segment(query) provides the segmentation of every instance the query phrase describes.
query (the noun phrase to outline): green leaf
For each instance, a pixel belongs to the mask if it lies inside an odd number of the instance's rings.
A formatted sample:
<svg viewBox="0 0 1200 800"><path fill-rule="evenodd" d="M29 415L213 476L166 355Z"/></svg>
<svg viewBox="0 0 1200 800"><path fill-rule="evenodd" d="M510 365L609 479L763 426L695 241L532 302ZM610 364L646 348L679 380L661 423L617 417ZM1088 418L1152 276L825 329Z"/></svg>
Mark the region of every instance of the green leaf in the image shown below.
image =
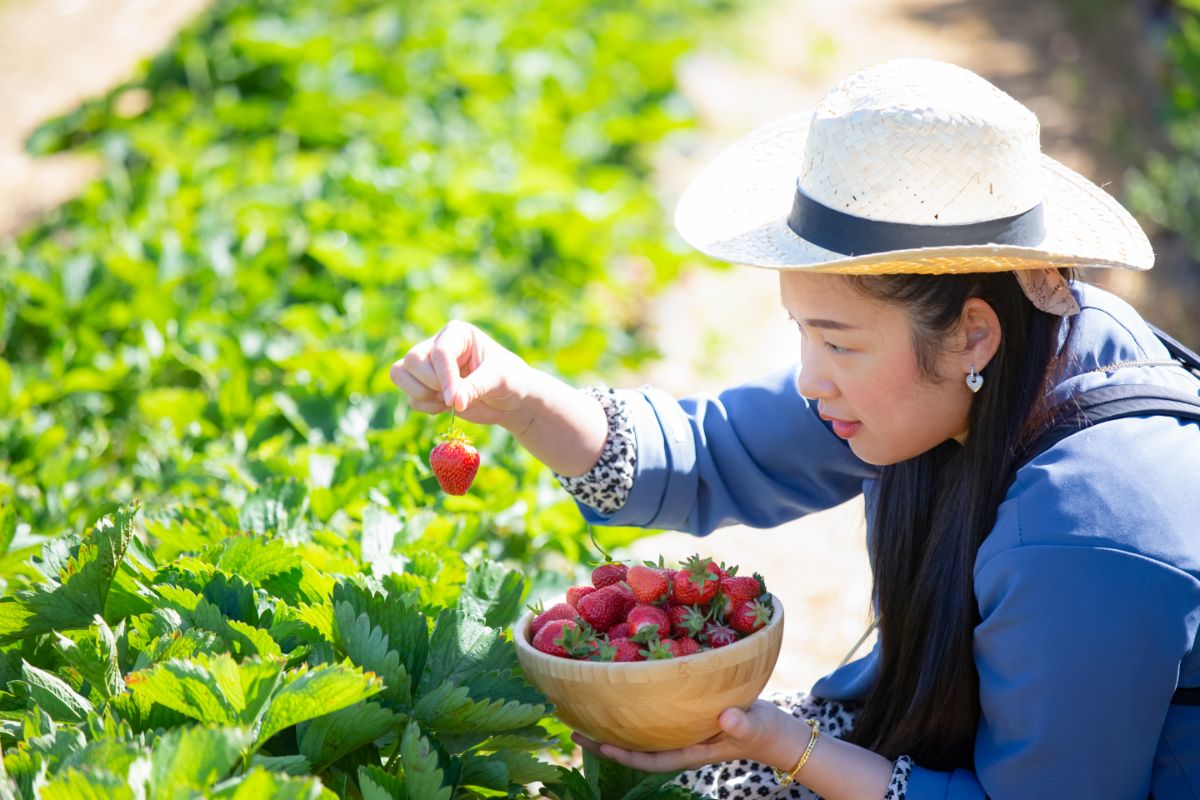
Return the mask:
<svg viewBox="0 0 1200 800"><path fill-rule="evenodd" d="M54 719L69 722L83 722L93 710L92 704L85 698L76 693L67 683L54 675L33 666L22 660L22 675L29 688L31 700L35 707L42 709Z"/></svg>
<svg viewBox="0 0 1200 800"><path fill-rule="evenodd" d="M189 660L174 659L157 664L148 670L132 673L125 679L131 692L143 700L169 708L199 722L226 725L249 724L257 714L282 670L281 663L248 661L239 666L228 654L214 656L201 655Z"/></svg>
<svg viewBox="0 0 1200 800"><path fill-rule="evenodd" d="M286 572L301 565L302 557L298 551L282 539L271 539L245 534L230 537L224 541L213 563L220 570L231 575L236 575L252 585L271 577Z"/></svg>
<svg viewBox="0 0 1200 800"><path fill-rule="evenodd" d="M222 800L322 800L333 795L324 790L319 780L315 778L296 778L281 774L269 772L261 768L255 768L242 777L232 780L214 788L210 796Z"/></svg>
<svg viewBox="0 0 1200 800"><path fill-rule="evenodd" d="M341 603L347 603L353 611L353 619L365 613L373 626L379 627L387 638L389 649L400 654L401 661L412 682L418 681L427 661L430 642L427 617L404 598L387 596L373 592L349 581L343 581L333 588L332 601L334 607Z"/></svg>
<svg viewBox="0 0 1200 800"><path fill-rule="evenodd" d="M281 730L301 722L347 707L377 694L382 688L382 682L373 675L363 673L355 667L337 664L323 664L311 669L303 668L285 675L283 684L272 696L263 718L259 736L259 742L265 742Z"/></svg>
<svg viewBox="0 0 1200 800"><path fill-rule="evenodd" d="M399 705L408 705L411 700L411 683L398 651L392 648L386 635L381 628L373 626L367 612L354 616L354 608L347 602L340 602L334 608L334 624L335 642L354 664L379 676L384 681L385 695Z"/></svg>
<svg viewBox="0 0 1200 800"><path fill-rule="evenodd" d="M299 750L318 771L356 749L381 737L391 729L401 717L373 702L356 703L356 704L332 713L323 715L307 723L301 723L299 730Z"/></svg>
<svg viewBox="0 0 1200 800"><path fill-rule="evenodd" d="M444 609L439 615L435 628L430 638L430 651L426 668L421 680L422 692L445 682L457 683L477 673L516 667L515 651L511 643L504 640L502 632L488 627L458 609Z"/></svg>
<svg viewBox="0 0 1200 800"><path fill-rule="evenodd" d="M102 618L95 617L95 640L90 636L85 636L78 642L61 635L56 636L58 647L66 662L73 667L104 697L110 698L123 692L125 688L118 662L118 652L117 637ZM123 631L124 623L118 629Z"/></svg>
<svg viewBox="0 0 1200 800"><path fill-rule="evenodd" d="M408 800L409 796L403 779L384 772L381 768L374 766L361 766L358 772L359 784L364 800Z"/></svg>
<svg viewBox="0 0 1200 800"><path fill-rule="evenodd" d="M136 503L121 507L114 515L103 516L75 546L66 538L51 541L45 546L39 567L45 575L44 583L16 594L15 603L0 603L0 641L37 635L54 630L73 630L88 627L95 616L104 614L108 591L132 536L132 523L141 505Z"/></svg>
<svg viewBox="0 0 1200 800"><path fill-rule="evenodd" d="M57 774L40 791L40 800L134 800L135 795L126 780L104 770L90 770L86 772L74 768Z"/></svg>
<svg viewBox="0 0 1200 800"><path fill-rule="evenodd" d="M253 742L253 736L247 729L206 726L191 726L166 732L155 741L151 758L151 800L174 800L181 787L205 789L219 782L239 763L241 755Z"/></svg>
<svg viewBox="0 0 1200 800"><path fill-rule="evenodd" d="M508 570L498 564L489 561L473 567L469 573L459 598L459 607L469 614L481 619L490 627L505 628L513 624L522 612L522 601L526 583L520 572Z"/></svg>
<svg viewBox="0 0 1200 800"><path fill-rule="evenodd" d="M450 800L452 794L451 787L443 785L443 771L439 765L438 758L429 741L421 732L419 725L415 721L409 723L404 732L400 748L408 797L418 800Z"/></svg>

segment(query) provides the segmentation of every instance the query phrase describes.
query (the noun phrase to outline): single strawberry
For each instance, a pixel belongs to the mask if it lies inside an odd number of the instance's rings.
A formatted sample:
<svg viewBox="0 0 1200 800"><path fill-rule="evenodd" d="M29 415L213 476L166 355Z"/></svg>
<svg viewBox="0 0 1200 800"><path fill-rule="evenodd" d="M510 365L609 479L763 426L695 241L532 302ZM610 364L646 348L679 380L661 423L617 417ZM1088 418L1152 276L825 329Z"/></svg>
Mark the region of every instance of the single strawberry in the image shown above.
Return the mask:
<svg viewBox="0 0 1200 800"><path fill-rule="evenodd" d="M566 602L573 607L578 608L579 600L597 590L595 586L574 586L567 589L566 596Z"/></svg>
<svg viewBox="0 0 1200 800"><path fill-rule="evenodd" d="M701 558L698 554L689 557L680 570L676 571L673 577L673 595L676 602L685 605L708 603L716 595L720 582L720 569L710 558Z"/></svg>
<svg viewBox="0 0 1200 800"><path fill-rule="evenodd" d="M607 631L607 635L610 641L614 641L620 639L628 638L630 633L628 623L626 622L619 622Z"/></svg>
<svg viewBox="0 0 1200 800"><path fill-rule="evenodd" d="M730 576L720 581L719 598L715 604L719 614L727 619L736 606L748 601L756 599L763 595L765 590L759 577L737 576Z"/></svg>
<svg viewBox="0 0 1200 800"><path fill-rule="evenodd" d="M626 618L628 614L637 604L637 600L629 586L624 581L615 585L621 590L624 603L622 618Z"/></svg>
<svg viewBox="0 0 1200 800"><path fill-rule="evenodd" d="M770 621L772 610L764 603L758 600L744 602L735 607L729 618L729 626L744 634L752 633L760 629Z"/></svg>
<svg viewBox="0 0 1200 800"><path fill-rule="evenodd" d="M677 637L668 640L668 644L676 658L694 654L700 652L701 648L699 643L693 638L689 637Z"/></svg>
<svg viewBox="0 0 1200 800"><path fill-rule="evenodd" d="M615 585L610 585L596 590L582 598L579 602L579 614L593 629L599 632L606 632L614 625L623 620L625 603L624 597L620 588Z"/></svg>
<svg viewBox="0 0 1200 800"><path fill-rule="evenodd" d="M471 440L466 434L453 431L443 436L444 441L438 444L431 452L429 457L430 465L443 491L452 495L464 495L469 490L479 467L480 457Z"/></svg>
<svg viewBox="0 0 1200 800"><path fill-rule="evenodd" d="M632 565L627 571L625 582L630 588L638 603L651 604L666 602L671 597L671 584L667 570L641 565Z"/></svg>
<svg viewBox="0 0 1200 800"><path fill-rule="evenodd" d="M673 604L667 607L667 612L672 624L672 630L678 633L682 632L689 636L696 636L702 630L709 617L696 606L680 605Z"/></svg>
<svg viewBox="0 0 1200 800"><path fill-rule="evenodd" d="M542 652L562 657L569 657L568 651L564 645L564 632L573 629L578 631L578 625L572 620L558 619L547 622L539 631L532 641L533 647Z"/></svg>
<svg viewBox="0 0 1200 800"><path fill-rule="evenodd" d="M540 630L549 622L556 619L580 621L580 616L576 609L567 603L558 603L548 609L537 614L529 626L530 637L535 637Z"/></svg>
<svg viewBox="0 0 1200 800"><path fill-rule="evenodd" d="M731 644L739 639L738 633L731 627L710 620L705 627L701 634L701 640L707 643L710 648L719 648Z"/></svg>
<svg viewBox="0 0 1200 800"><path fill-rule="evenodd" d="M657 606L646 604L639 604L630 611L627 620L630 638L647 643L653 637L664 638L669 637L671 632L671 622L669 617L663 609Z"/></svg>
<svg viewBox="0 0 1200 800"><path fill-rule="evenodd" d="M593 569L591 576L592 583L595 588L601 588L624 580L626 576L627 568L624 564L609 562L600 565Z"/></svg>

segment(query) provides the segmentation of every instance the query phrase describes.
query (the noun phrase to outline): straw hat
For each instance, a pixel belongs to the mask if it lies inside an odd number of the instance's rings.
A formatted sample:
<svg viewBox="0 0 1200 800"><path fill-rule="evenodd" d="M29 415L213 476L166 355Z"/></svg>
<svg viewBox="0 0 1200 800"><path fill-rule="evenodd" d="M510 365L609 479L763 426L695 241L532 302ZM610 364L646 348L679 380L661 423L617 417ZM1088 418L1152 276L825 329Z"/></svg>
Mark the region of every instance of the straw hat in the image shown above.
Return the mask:
<svg viewBox="0 0 1200 800"><path fill-rule="evenodd" d="M687 243L717 259L760 267L860 274L1014 271L1035 304L1059 314L1078 310L1054 267L1110 267L1147 271L1153 264L1153 251L1142 229L1124 208L1095 184L1040 152L1038 119L1030 110L979 76L961 67L931 60L902 59L856 71L826 94L814 112L789 116L759 128L730 146L702 171L680 199L674 224Z"/></svg>

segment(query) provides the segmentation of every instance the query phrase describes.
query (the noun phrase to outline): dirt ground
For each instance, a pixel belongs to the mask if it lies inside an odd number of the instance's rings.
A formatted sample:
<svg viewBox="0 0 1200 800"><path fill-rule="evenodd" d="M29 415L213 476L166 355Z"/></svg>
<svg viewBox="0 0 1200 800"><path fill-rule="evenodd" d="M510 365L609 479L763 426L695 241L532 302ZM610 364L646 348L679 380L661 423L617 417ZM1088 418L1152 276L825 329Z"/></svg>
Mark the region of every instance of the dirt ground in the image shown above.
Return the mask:
<svg viewBox="0 0 1200 800"><path fill-rule="evenodd" d="M811 107L830 84L854 69L891 57L918 56L954 61L983 73L1035 110L1043 122L1043 144L1050 154L1102 183L1120 178L1120 165L1097 156L1096 114L1104 112L1105 82L1081 81L1090 56L1072 37L1053 4L1013 0L761 0L740 24L731 47L692 56L680 71L681 84L701 118L700 136L681 139L660 151L658 185L668 211L691 176L725 145L762 122ZM0 214L0 237L75 195L96 172L93 163L72 155L34 161L22 154L21 143L38 123L117 83L142 58L162 48L180 26L206 5L204 0L10 0L0 5ZM870 578L863 549L862 502L857 501L766 532L729 527L702 540L672 532L644 539L633 550L638 557L680 558L697 551L763 574L786 608L788 634L771 687L804 687L835 666L867 626ZM650 382L679 395L714 390L772 370L792 360L798 340L778 301L776 275L764 270L734 268L724 271L696 270L653 305L652 324L665 360L640 375L616 376L615 385L634 386ZM1134 299L1140 287L1132 280L1119 289Z"/></svg>

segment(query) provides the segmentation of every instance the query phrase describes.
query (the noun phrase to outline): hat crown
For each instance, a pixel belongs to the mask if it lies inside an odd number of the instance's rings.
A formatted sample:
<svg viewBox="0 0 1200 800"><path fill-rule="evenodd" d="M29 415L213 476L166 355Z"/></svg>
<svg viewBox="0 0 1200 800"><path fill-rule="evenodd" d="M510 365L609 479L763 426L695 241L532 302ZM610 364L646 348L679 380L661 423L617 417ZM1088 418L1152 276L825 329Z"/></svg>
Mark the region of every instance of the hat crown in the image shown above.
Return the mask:
<svg viewBox="0 0 1200 800"><path fill-rule="evenodd" d="M1037 118L1029 109L978 75L954 65L929 60L905 59L890 61L852 74L826 94L813 114L797 185L804 194L828 207L866 219L924 225L956 225L1004 218L1027 211L1042 200L1042 162Z"/></svg>

